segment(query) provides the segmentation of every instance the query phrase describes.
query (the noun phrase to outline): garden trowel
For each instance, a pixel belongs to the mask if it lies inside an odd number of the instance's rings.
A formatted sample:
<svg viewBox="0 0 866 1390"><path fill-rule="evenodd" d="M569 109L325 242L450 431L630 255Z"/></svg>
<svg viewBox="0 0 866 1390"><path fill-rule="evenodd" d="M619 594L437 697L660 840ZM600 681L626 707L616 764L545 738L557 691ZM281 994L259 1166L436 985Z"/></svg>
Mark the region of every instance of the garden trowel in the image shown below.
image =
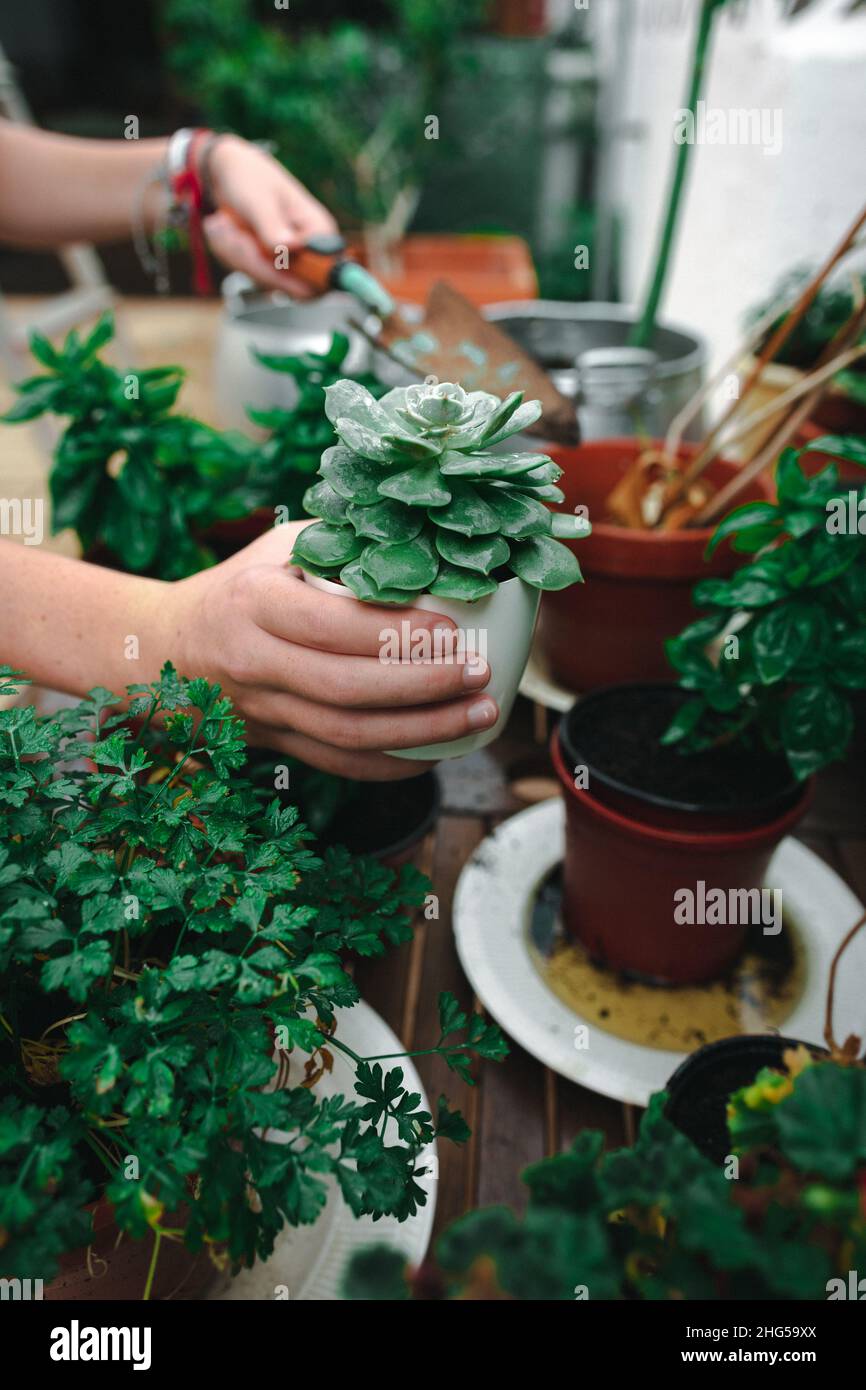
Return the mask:
<svg viewBox="0 0 866 1390"><path fill-rule="evenodd" d="M406 369L422 379L431 376L458 383L468 390L482 390L501 397L518 388L529 398L541 400L544 414L528 432L562 444L575 444L580 440L575 402L560 393L541 366L496 325L484 319L475 307L444 281L438 281L430 291L422 322L411 324L397 308L384 319L375 343Z"/></svg>
<svg viewBox="0 0 866 1390"><path fill-rule="evenodd" d="M291 270L320 293L332 288L350 292L379 318L382 327L371 340L408 371L422 380L430 376L458 383L468 390L481 390L502 397L519 388L527 398L540 400L544 409L541 418L528 432L564 444L578 443L579 433L575 402L560 393L543 369L500 328L483 318L474 306L443 280L433 285L421 323L410 321L372 274L349 256L344 239L338 235L317 237L291 257Z"/></svg>

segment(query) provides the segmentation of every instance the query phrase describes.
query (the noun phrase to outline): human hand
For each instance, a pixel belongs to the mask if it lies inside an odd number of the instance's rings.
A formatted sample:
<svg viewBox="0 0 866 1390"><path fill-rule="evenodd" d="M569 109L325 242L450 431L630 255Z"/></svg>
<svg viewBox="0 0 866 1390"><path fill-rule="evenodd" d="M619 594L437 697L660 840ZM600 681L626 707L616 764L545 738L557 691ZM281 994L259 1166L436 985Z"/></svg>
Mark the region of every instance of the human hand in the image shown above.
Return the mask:
<svg viewBox="0 0 866 1390"><path fill-rule="evenodd" d="M277 248L286 248L290 255L315 236L337 232L336 222L324 206L271 155L237 136L220 136L210 156L210 182L218 210L204 219L203 228L214 255L230 268L244 272L261 285L282 290L298 298L310 298L315 291L286 269L276 269Z"/></svg>
<svg viewBox="0 0 866 1390"><path fill-rule="evenodd" d="M183 674L219 681L246 722L249 743L282 751L320 769L363 780L393 780L414 776L431 764L390 757L383 751L452 740L493 725L499 714L495 701L482 693L490 674L485 663L463 660L386 662L380 659L384 629L400 631L407 620L414 635L438 627L456 630L451 620L424 610L380 607L324 593L307 584L287 561L298 533L308 521L278 526L225 562L168 587L167 628L161 642Z"/></svg>

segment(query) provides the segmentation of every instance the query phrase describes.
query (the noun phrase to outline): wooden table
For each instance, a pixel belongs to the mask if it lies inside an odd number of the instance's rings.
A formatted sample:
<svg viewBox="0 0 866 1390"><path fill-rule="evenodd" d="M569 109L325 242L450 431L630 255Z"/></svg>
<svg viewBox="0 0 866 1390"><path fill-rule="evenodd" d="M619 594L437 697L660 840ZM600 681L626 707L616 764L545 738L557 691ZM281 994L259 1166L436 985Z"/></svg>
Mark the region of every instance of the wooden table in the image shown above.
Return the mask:
<svg viewBox="0 0 866 1390"><path fill-rule="evenodd" d="M414 940L381 960L363 962L354 972L366 1000L381 1013L409 1049L426 1047L438 1037L437 999L442 990L452 990L464 1006L480 1007L460 966L453 940L451 910L453 891L466 859L498 822L526 806L512 792L512 784L527 776L550 775L546 746L533 739L534 708L520 699L505 734L496 744L469 757L440 764L443 800L441 817L424 847L421 866L430 876L441 907L439 921L419 921ZM527 1197L519 1175L524 1166L567 1146L582 1128L601 1129L612 1148L631 1141L640 1112L563 1079L514 1044L505 1063L476 1063L477 1084L473 1089L460 1082L439 1058L419 1058L417 1064L432 1104L442 1092L462 1111L473 1132L467 1146L441 1143L434 1236L455 1218L474 1206L505 1203L521 1211ZM838 872L866 902L866 746L859 748L845 764L828 769L819 780L816 798L798 836Z"/></svg>

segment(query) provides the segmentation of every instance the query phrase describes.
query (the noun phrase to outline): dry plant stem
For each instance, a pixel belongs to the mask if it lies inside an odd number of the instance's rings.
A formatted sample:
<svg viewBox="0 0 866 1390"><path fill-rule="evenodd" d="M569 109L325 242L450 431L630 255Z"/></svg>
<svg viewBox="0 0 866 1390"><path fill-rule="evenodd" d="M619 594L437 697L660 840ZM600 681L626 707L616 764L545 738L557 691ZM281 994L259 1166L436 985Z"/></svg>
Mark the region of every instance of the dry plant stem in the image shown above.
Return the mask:
<svg viewBox="0 0 866 1390"><path fill-rule="evenodd" d="M743 342L708 380L702 384L693 396L672 420L665 438L664 453L671 463L675 464L684 432L711 394L726 377L735 371L736 367L755 346L780 313L786 311L775 306L763 316Z"/></svg>
<svg viewBox="0 0 866 1390"><path fill-rule="evenodd" d="M703 448L689 471L692 477L697 476L714 456L716 438L738 410L761 376L766 365L773 360L812 304L825 280L852 247L860 231L866 224L866 206L828 259L805 288L792 309L770 338L743 383L738 398L734 400L708 436ZM687 486L691 477L685 476L683 486Z"/></svg>
<svg viewBox="0 0 866 1390"><path fill-rule="evenodd" d="M827 364L803 377L804 378L765 406L754 412L738 423L732 431L722 439L719 445L719 451L724 452L730 445L762 422L779 414L813 388L829 380L852 363L866 355L866 343L840 354Z"/></svg>
<svg viewBox="0 0 866 1390"><path fill-rule="evenodd" d="M845 936L836 951L831 966L828 987L824 1031L824 1039L832 1053L836 1054L841 1051L835 1041L832 1024L835 989L838 968L841 958L851 941L866 923L866 913L864 913Z"/></svg>
<svg viewBox="0 0 866 1390"><path fill-rule="evenodd" d="M737 474L694 518L692 524L696 526L705 526L714 522L730 507L731 503L778 455L788 444L798 428L810 415L829 387L829 379L817 384L801 399L801 403L782 423L763 448ZM826 360L833 360L838 353L847 348L858 339L866 326L866 301L838 333L822 356L819 366L823 366Z"/></svg>

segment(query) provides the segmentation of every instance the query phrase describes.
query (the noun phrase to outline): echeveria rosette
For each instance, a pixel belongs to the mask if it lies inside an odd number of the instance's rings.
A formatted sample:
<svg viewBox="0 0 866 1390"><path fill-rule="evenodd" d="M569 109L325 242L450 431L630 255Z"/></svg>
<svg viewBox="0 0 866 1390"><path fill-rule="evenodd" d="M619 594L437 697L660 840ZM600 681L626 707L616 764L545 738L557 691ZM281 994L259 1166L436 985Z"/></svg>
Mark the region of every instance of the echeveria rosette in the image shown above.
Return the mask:
<svg viewBox="0 0 866 1390"><path fill-rule="evenodd" d="M484 392L465 392L458 384L442 383L396 388L378 401L361 385L344 379L327 389L325 410L341 442L323 453L318 482L305 493L304 508L322 519L303 530L294 547L292 561L315 576L341 581L362 601L408 605L424 592L442 598L472 601L496 591L498 572L507 571L539 589L562 589L582 578L577 560L561 539L577 539L589 534L589 524L579 516L553 514L545 504L565 500L556 483L562 471L546 454L496 451L494 447L536 422L543 410L539 401L525 402L519 390L503 400Z"/></svg>

